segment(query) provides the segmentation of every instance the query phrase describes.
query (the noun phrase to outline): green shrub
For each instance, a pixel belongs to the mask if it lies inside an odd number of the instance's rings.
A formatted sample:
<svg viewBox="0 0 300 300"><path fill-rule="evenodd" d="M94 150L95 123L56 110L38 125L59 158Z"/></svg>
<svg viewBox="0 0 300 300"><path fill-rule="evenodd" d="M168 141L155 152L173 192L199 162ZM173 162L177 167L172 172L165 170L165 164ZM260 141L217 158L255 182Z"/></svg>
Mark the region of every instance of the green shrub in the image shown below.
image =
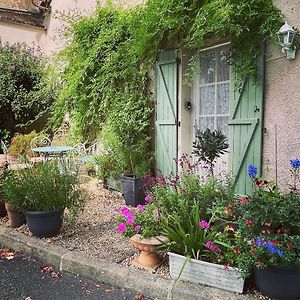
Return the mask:
<svg viewBox="0 0 300 300"><path fill-rule="evenodd" d="M1 64L0 71L0 109L1 113L0 126L1 130L6 129L13 135L17 131L24 130L30 124L49 111L50 106L54 102L56 87L49 79L48 81L46 63L39 49L33 47L29 47L21 43L17 43L12 45L0 43L0 58Z"/></svg>

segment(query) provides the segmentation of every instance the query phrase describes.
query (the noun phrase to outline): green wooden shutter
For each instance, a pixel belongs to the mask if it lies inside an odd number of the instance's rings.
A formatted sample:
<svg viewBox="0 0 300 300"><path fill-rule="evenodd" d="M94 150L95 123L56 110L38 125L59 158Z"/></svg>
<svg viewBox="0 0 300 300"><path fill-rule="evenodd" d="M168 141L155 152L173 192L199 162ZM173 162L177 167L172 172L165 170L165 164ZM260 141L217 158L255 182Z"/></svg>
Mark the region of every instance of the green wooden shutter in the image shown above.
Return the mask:
<svg viewBox="0 0 300 300"><path fill-rule="evenodd" d="M264 74L264 59L262 54L257 60L257 79L255 83L253 79L246 78L240 90L235 90L234 81L232 85L232 96L230 108L229 126L230 128L230 158L229 158L231 169L236 185L236 192L239 194L249 194L252 190L251 179L249 178L247 170L249 165L252 164L256 166L258 170L258 175L262 174L261 173L262 143L263 115L263 96Z"/></svg>
<svg viewBox="0 0 300 300"><path fill-rule="evenodd" d="M164 176L176 171L177 147L177 53L174 49L170 51L166 51L160 54L157 60L156 73L156 94L157 98L156 109L156 120L155 124L156 132L156 168L161 171Z"/></svg>

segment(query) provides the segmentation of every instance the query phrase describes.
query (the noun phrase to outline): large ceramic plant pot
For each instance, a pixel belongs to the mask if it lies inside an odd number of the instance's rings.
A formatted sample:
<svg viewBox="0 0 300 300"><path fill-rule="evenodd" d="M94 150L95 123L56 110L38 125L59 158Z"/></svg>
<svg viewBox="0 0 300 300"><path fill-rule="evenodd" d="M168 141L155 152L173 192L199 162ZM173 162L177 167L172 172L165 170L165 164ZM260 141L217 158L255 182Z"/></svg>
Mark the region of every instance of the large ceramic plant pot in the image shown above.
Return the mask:
<svg viewBox="0 0 300 300"><path fill-rule="evenodd" d="M7 214L7 212L5 208L5 203L2 195L1 194L0 192L0 218L3 217L5 217Z"/></svg>
<svg viewBox="0 0 300 300"><path fill-rule="evenodd" d="M20 208L17 207L9 203L5 203L5 207L7 211L9 220L9 223L10 227L15 228L17 228L26 223L26 219Z"/></svg>
<svg viewBox="0 0 300 300"><path fill-rule="evenodd" d="M300 298L300 267L294 266L279 267L277 266L271 266L264 269L254 269L254 277L257 288L265 295L271 298L291 300Z"/></svg>
<svg viewBox="0 0 300 300"><path fill-rule="evenodd" d="M25 214L27 222L27 226L34 236L36 236L40 238L45 237L52 237L58 235L63 221L63 212L61 211L26 211Z"/></svg>
<svg viewBox="0 0 300 300"><path fill-rule="evenodd" d="M143 177L121 176L122 185L123 189L123 195L125 199L125 202L127 206L132 206L136 207L139 204L144 204L145 202L145 195L143 186L144 182L144 181Z"/></svg>

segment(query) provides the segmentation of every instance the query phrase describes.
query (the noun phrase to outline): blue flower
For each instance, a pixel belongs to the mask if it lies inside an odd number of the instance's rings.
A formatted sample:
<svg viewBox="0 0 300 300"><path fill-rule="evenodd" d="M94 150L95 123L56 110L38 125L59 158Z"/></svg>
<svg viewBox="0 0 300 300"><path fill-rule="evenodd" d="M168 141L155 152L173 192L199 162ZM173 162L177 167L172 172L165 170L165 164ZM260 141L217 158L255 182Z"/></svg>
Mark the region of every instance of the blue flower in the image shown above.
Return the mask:
<svg viewBox="0 0 300 300"><path fill-rule="evenodd" d="M284 252L271 243L269 240L258 238L256 238L255 242L259 248L266 248L270 254L276 254L281 257L284 256Z"/></svg>
<svg viewBox="0 0 300 300"><path fill-rule="evenodd" d="M300 160L298 159L292 159L294 160L290 160L290 164L292 168L296 169L300 168Z"/></svg>
<svg viewBox="0 0 300 300"><path fill-rule="evenodd" d="M251 178L255 178L257 174L257 168L253 165L249 165L248 168L248 174Z"/></svg>
<svg viewBox="0 0 300 300"><path fill-rule="evenodd" d="M266 244L265 240L263 240L260 238L256 238L256 240L255 241L258 246L259 248L260 246L260 248L265 246Z"/></svg>

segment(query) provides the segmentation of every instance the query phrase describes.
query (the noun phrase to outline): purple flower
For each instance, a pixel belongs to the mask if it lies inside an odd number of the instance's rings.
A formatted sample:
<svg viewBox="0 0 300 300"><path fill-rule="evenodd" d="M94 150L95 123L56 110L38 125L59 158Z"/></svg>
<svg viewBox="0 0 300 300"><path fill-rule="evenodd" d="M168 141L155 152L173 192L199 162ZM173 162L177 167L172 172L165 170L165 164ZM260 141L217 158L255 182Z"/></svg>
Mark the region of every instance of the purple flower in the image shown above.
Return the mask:
<svg viewBox="0 0 300 300"><path fill-rule="evenodd" d="M203 229L207 229L211 226L210 225L207 221L203 220L199 222L199 227Z"/></svg>
<svg viewBox="0 0 300 300"><path fill-rule="evenodd" d="M248 168L248 174L251 178L255 178L257 174L257 168L253 165L249 165Z"/></svg>
<svg viewBox="0 0 300 300"><path fill-rule="evenodd" d="M133 218L134 214L126 207L122 207L120 210L121 213L124 217L129 218Z"/></svg>
<svg viewBox="0 0 300 300"><path fill-rule="evenodd" d="M126 224L129 225L135 224L134 223L135 221L133 217L128 217L126 220Z"/></svg>
<svg viewBox="0 0 300 300"><path fill-rule="evenodd" d="M220 253L222 252L220 248L216 245L214 244L210 241L206 242L204 246L214 252Z"/></svg>
<svg viewBox="0 0 300 300"><path fill-rule="evenodd" d="M300 168L300 160L298 159L292 159L294 160L290 160L290 164L293 169L297 169Z"/></svg>
<svg viewBox="0 0 300 300"><path fill-rule="evenodd" d="M141 228L141 226L139 225L137 225L132 229L136 232L140 232Z"/></svg>
<svg viewBox="0 0 300 300"><path fill-rule="evenodd" d="M139 212L140 211L144 210L144 206L140 204L138 204L136 208Z"/></svg>
<svg viewBox="0 0 300 300"><path fill-rule="evenodd" d="M126 224L122 223L120 223L117 227L117 232L121 234L125 232L126 230Z"/></svg>
<svg viewBox="0 0 300 300"><path fill-rule="evenodd" d="M149 195L146 195L145 200L147 203L151 202L152 198L151 195L147 194Z"/></svg>

